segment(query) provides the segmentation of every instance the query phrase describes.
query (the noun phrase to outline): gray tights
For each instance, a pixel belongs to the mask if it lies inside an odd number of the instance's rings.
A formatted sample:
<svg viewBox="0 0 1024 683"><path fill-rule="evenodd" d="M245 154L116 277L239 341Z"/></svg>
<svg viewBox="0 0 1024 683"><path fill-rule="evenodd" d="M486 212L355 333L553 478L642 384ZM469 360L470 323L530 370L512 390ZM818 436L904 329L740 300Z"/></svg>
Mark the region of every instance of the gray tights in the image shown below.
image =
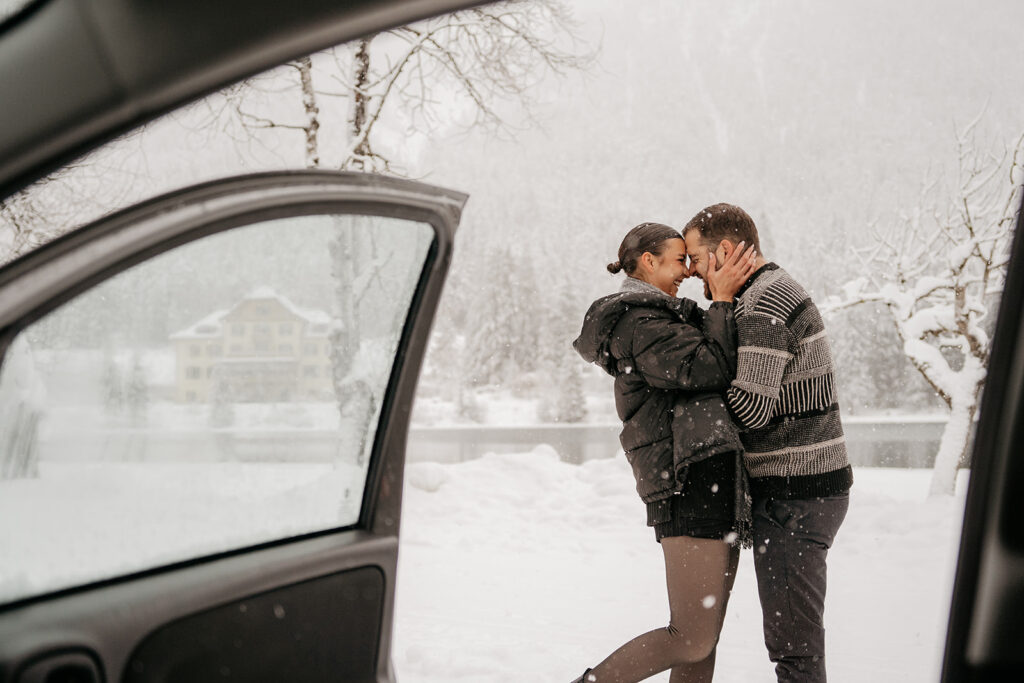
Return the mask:
<svg viewBox="0 0 1024 683"><path fill-rule="evenodd" d="M626 643L590 671L587 683L634 683L671 668L671 683L711 683L715 663L715 651L735 577L740 550L720 540L705 539L682 536L663 538L661 543L665 558L670 614L670 625L643 634Z"/></svg>

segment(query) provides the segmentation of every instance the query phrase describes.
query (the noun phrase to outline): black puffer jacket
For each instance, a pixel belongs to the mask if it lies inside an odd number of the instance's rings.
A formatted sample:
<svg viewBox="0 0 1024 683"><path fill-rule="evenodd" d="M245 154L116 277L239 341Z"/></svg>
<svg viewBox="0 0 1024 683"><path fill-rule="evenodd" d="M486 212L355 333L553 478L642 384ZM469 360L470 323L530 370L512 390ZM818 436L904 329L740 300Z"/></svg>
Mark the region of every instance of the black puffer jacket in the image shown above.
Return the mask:
<svg viewBox="0 0 1024 683"><path fill-rule="evenodd" d="M716 454L742 450L738 435L720 394L735 376L737 345L732 303L714 302L706 313L692 301L653 292L624 291L595 300L586 315L580 336L574 341L574 347L585 360L596 363L615 377L614 388L617 412L624 425L619 439L633 470L640 498L647 503L667 498L682 488L686 466Z"/></svg>

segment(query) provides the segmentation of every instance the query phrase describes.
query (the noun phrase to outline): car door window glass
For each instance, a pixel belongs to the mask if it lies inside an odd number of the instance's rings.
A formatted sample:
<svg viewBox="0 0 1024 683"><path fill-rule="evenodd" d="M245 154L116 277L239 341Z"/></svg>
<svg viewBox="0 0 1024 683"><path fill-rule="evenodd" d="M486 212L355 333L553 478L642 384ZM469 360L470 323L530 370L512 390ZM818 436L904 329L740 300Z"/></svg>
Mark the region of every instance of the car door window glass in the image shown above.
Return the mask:
<svg viewBox="0 0 1024 683"><path fill-rule="evenodd" d="M372 216L310 215L261 222L204 237L123 271L30 324L9 344L0 373L0 601L7 601L177 561L321 530L349 526L358 522L371 449L395 354L434 234L429 224Z"/></svg>

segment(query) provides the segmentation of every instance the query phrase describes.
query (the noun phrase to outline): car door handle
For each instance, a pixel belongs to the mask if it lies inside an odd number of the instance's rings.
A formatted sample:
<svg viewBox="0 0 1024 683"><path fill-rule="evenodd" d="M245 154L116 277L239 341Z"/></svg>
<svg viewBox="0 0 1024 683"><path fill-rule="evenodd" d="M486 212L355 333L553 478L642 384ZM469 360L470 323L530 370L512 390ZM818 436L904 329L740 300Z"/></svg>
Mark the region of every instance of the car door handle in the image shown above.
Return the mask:
<svg viewBox="0 0 1024 683"><path fill-rule="evenodd" d="M16 679L17 683L102 683L102 679L95 659L87 653L81 652L66 653L68 652L49 656L40 661L34 663L22 671Z"/></svg>

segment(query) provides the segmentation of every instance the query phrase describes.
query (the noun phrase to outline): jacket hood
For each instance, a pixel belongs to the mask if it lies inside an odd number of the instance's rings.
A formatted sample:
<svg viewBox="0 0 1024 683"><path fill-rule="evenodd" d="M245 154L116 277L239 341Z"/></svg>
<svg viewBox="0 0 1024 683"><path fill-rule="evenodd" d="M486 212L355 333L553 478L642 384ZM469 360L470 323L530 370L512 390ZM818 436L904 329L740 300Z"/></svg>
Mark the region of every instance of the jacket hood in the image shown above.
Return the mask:
<svg viewBox="0 0 1024 683"><path fill-rule="evenodd" d="M573 347L585 361L597 364L613 376L617 374L616 359L611 356L610 347L613 333L622 316L632 308L652 308L671 312L685 320L689 318L696 303L688 299L671 297L658 293L636 292L618 292L598 299L590 307L585 316L581 332L573 343Z"/></svg>

